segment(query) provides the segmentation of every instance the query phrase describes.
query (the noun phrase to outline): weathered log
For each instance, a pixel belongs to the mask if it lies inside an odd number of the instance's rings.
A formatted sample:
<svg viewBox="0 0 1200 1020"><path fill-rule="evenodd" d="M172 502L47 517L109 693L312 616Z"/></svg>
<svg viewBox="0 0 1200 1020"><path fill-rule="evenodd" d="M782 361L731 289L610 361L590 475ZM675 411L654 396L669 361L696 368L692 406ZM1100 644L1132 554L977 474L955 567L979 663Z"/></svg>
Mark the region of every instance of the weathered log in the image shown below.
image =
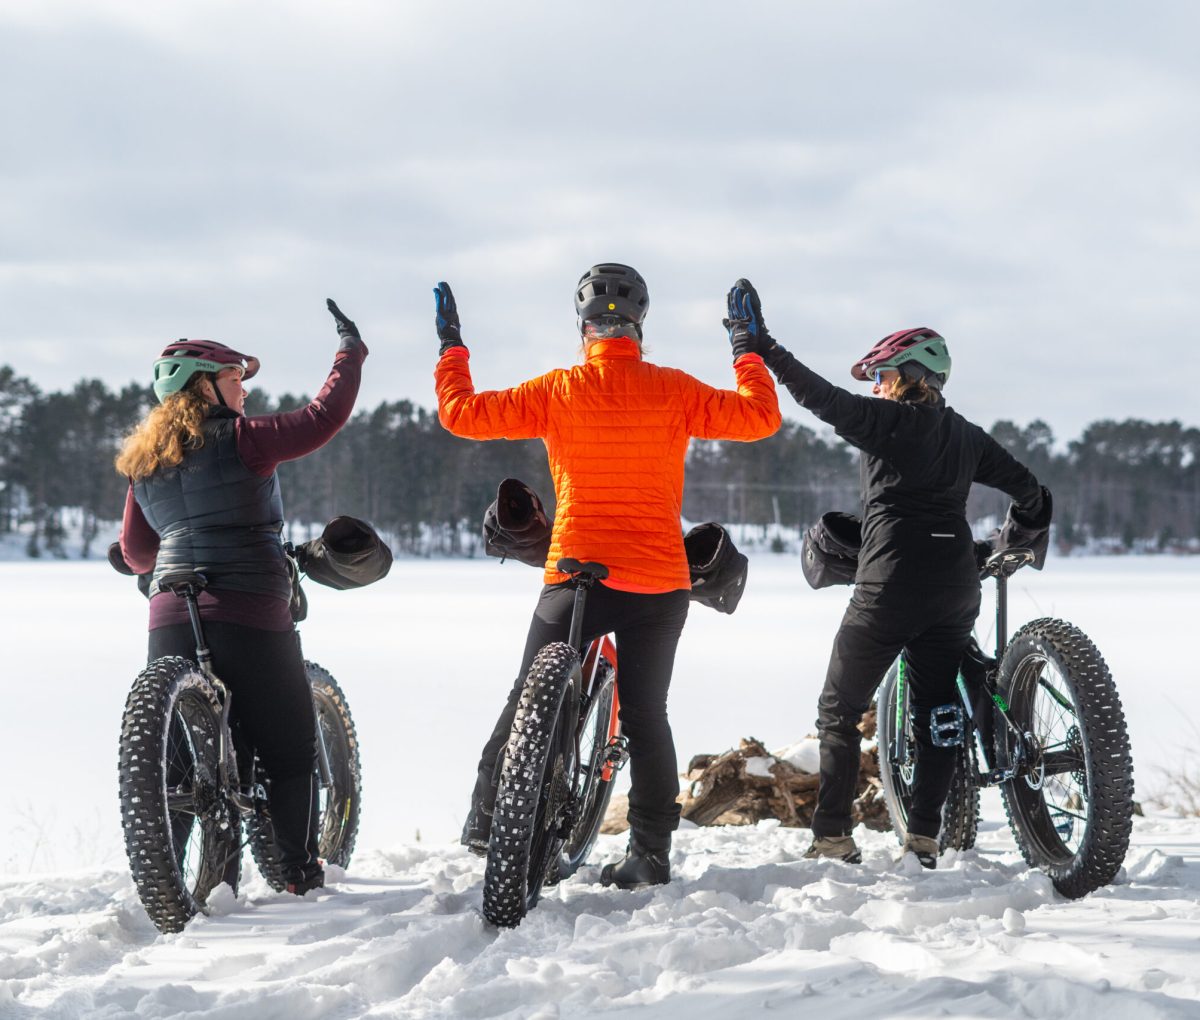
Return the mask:
<svg viewBox="0 0 1200 1020"><path fill-rule="evenodd" d="M720 754L694 755L683 778L683 789L679 797L682 817L699 825L749 825L772 817L788 827L809 827L815 807L819 778L770 753L759 740L748 738L741 740L738 747ZM861 753L857 795L853 808L853 820L874 829L885 830L891 827L879 779L878 756L873 746ZM601 831L610 834L626 831L628 802L626 797L613 797ZM875 713L872 708L859 727L868 741L875 735Z"/></svg>

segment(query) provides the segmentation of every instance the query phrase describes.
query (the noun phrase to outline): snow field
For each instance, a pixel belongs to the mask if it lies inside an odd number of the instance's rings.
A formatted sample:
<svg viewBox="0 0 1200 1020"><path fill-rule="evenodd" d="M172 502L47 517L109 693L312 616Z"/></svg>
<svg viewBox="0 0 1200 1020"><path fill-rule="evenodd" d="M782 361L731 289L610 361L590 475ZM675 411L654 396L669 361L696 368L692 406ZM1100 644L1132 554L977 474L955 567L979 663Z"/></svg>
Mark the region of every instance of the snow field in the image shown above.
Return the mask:
<svg viewBox="0 0 1200 1020"><path fill-rule="evenodd" d="M346 693L360 739L365 787L360 847L386 847L398 842L453 840L462 828L478 754L517 670L530 615L541 586L539 570L489 559L473 561L399 560L383 583L362 590L338 592L307 583L311 614L301 628L305 654L331 671ZM20 710L0 717L0 760L19 771L21 782L0 784L0 806L9 836L0 845L0 866L16 874L123 862L115 774L120 718L131 682L145 663L145 602L132 584L101 562L0 563L0 648L4 649L3 689L19 696ZM846 604L849 589L809 590L802 580L797 557L760 554L752 558L747 591L736 614L728 617L694 604L680 643L669 705L681 772L694 753L720 753L747 735L780 749L815 731L816 704L834 634ZM1091 635L1110 665L1124 704L1134 753L1137 795L1145 800L1160 782L1156 768L1173 762L1200 738L1200 672L1187 640L1200 616L1200 559L1051 559L1045 572L1021 571L1010 584L1010 627L1042 615L1063 615ZM985 588L984 617L990 619L992 599Z"/></svg>
<svg viewBox="0 0 1200 1020"><path fill-rule="evenodd" d="M819 1012L825 1018L920 1016L1147 1018L1196 1016L1200 992L1194 957L1200 925L1200 845L1193 822L1139 818L1122 882L1079 902L1062 901L1044 876L1025 868L1003 827L987 825L979 849L943 858L941 869L928 873L910 858L900 861L891 835L859 831L864 865L801 860L809 833L764 823L752 828L686 828L677 838L670 886L630 893L600 887L595 865L551 891L517 929L496 932L478 914L483 862L458 848L411 845L361 853L349 874L332 872L331 887L298 900L273 892L253 874L236 897L222 886L210 917L199 917L180 935L159 936L146 920L125 874L106 870L0 883L0 1014L9 1017L217 1017L292 1020L323 1017L540 1018L646 1016L691 1019ZM595 860L615 858L624 847L620 837L602 837Z"/></svg>
<svg viewBox="0 0 1200 1020"><path fill-rule="evenodd" d="M545 898L518 929L496 933L479 916L483 863L454 845L473 778L475 756L515 670L540 579L535 570L493 561L399 561L385 583L356 593L308 587L312 614L302 629L306 654L331 670L345 688L360 735L365 781L364 820L353 865L302 902L270 891L249 864L240 893L218 890L211 911L178 935L160 937L143 914L125 867L116 801L116 744L125 695L145 656L145 603L128 582L98 563L0 563L0 646L5 649L0 751L9 781L0 785L5 831L0 856L0 1018L71 1018L508 1017L748 1017L768 1013L831 1018L913 1016L1195 1017L1200 1015L1200 821L1153 813L1135 820L1134 843L1118 883L1076 903L1063 900L1017 854L995 793L986 795L979 850L945 857L936 873L897 860L893 835L860 831L864 865L801 860L810 833L767 824L745 829L683 829L676 838L671 885L631 894L598 886L599 866L624 851L623 837L602 837L590 865ZM721 751L750 734L804 762L828 649L848 592L804 588L795 557L755 556L747 594L733 618L695 607L680 646L670 706L681 768L693 753ZM1012 582L1011 623L1060 614L1086 630L1108 660L1126 705L1141 799L1153 788L1155 766L1174 761L1200 721L1200 683L1187 641L1200 608L1200 562L1192 560L1052 560L1045 574L1023 572Z"/></svg>

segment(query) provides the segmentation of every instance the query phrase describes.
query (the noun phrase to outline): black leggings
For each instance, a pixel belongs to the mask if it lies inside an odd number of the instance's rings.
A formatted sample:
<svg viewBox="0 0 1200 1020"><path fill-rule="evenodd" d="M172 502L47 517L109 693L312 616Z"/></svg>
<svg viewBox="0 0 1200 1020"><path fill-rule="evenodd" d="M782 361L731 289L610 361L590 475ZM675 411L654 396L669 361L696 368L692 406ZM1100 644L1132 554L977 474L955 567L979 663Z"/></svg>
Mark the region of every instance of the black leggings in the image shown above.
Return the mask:
<svg viewBox="0 0 1200 1020"><path fill-rule="evenodd" d="M584 641L612 632L615 637L618 661L618 686L622 731L629 743L631 783L628 817L631 826L647 845L667 843L679 820L677 759L666 707L676 648L688 612L688 591L653 594L621 592L597 583L588 594L584 622ZM519 698L530 665L544 644L567 640L574 597L573 591L567 583L544 587L532 620L517 678L493 731L482 751L472 805L490 816L494 804L498 762L509 737Z"/></svg>
<svg viewBox="0 0 1200 1020"><path fill-rule="evenodd" d="M893 583L857 585L838 631L819 703L820 782L812 829L815 836L849 835L852 830L851 812L858 780L861 734L857 728L890 664L904 650L917 753L908 829L913 834L936 837L940 828L942 807L949 789L957 749L934 746L930 736L930 710L957 700L955 678L981 603L979 587L918 586Z"/></svg>
<svg viewBox="0 0 1200 1020"><path fill-rule="evenodd" d="M297 632L275 632L223 622L204 621L204 633L212 653L214 670L232 693L231 720L243 742L252 745L270 779L270 808L275 835L285 867L312 865L317 859L317 788L314 780L316 760L315 715ZM173 655L195 660L195 641L190 624L175 624L152 630L149 635L149 660Z"/></svg>

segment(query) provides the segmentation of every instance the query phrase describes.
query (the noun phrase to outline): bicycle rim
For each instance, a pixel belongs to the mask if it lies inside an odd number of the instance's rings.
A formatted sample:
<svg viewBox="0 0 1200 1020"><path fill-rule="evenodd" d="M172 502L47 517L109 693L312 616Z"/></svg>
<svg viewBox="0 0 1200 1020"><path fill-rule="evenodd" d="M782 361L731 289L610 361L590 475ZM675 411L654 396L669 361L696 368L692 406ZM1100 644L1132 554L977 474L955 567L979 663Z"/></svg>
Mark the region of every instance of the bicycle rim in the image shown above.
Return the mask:
<svg viewBox="0 0 1200 1020"><path fill-rule="evenodd" d="M576 809L576 822L563 845L558 866L558 878L568 877L582 866L595 843L612 791L614 778L604 779L603 774L609 751L610 727L616 686L610 676L591 699L579 728L580 736L579 760L575 770L573 796Z"/></svg>
<svg viewBox="0 0 1200 1020"><path fill-rule="evenodd" d="M1043 655L1030 655L1023 658L1013 676L1011 700L1013 714L1031 735L1029 769L1009 782L1010 799L1019 815L1022 831L1044 861L1067 865L1086 843L1091 814L1091 780L1079 723L1079 710L1074 689L1055 662ZM1067 771L1057 771L1065 765L1075 765Z"/></svg>
<svg viewBox="0 0 1200 1020"><path fill-rule="evenodd" d="M196 689L180 692L171 714L164 754L164 801L167 807L167 820L182 885L189 895L202 902L212 885L213 873L222 870L218 861L212 858L223 849L212 837L213 814L219 810L220 784L215 750L219 740L219 724L208 701Z"/></svg>

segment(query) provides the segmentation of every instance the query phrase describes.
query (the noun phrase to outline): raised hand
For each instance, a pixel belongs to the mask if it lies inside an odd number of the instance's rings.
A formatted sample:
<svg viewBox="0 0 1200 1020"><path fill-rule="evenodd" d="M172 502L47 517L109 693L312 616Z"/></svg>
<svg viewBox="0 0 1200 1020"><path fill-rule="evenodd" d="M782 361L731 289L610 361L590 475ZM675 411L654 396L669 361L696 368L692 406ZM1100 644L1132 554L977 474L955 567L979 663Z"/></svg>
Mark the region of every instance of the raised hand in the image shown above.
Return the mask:
<svg viewBox="0 0 1200 1020"><path fill-rule="evenodd" d="M464 346L461 336L461 326L455 299L448 283L441 281L434 287L437 335L440 341L439 357L452 347Z"/></svg>
<svg viewBox="0 0 1200 1020"><path fill-rule="evenodd" d="M742 355L748 353L763 354L774 342L768 332L762 317L761 302L753 285L746 278L740 278L730 290L727 296L727 317L721 321L727 329L735 360Z"/></svg>
<svg viewBox="0 0 1200 1020"><path fill-rule="evenodd" d="M349 350L356 347L366 350L366 344L362 341L362 337L359 333L359 329L334 302L333 298L325 298L325 306L337 324L337 335L343 339L337 350Z"/></svg>

